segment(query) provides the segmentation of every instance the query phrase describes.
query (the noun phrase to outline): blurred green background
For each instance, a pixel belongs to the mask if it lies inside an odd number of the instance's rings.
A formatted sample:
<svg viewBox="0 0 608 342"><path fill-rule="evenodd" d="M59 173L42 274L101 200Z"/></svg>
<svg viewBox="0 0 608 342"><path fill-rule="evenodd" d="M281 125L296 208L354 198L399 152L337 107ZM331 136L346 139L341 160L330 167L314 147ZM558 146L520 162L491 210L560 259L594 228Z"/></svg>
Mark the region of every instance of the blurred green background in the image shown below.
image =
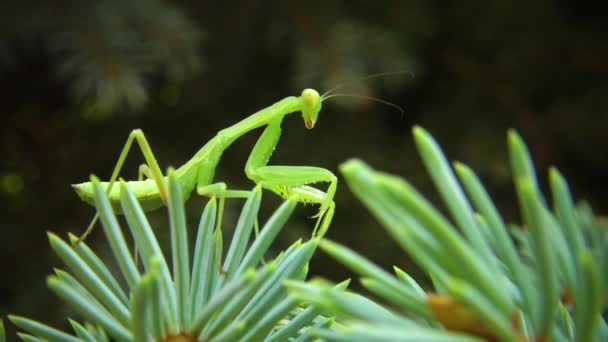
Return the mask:
<svg viewBox="0 0 608 342"><path fill-rule="evenodd" d="M91 172L107 180L130 130L142 127L162 167L185 163L213 134L286 96L299 94L307 86L323 91L344 82L339 92L380 98L402 107L405 113L379 103L346 97L326 101L315 130L307 131L298 115L288 116L283 124L283 136L270 163L277 165L315 165L337 172L339 163L358 156L377 168L406 177L434 201L438 199L415 151L410 133L413 123L424 126L439 140L449 158L470 164L484 180L508 220L519 220L508 167L505 134L508 127L517 129L530 146L544 185L547 165L554 164L567 176L577 197L588 199L598 212L606 212L608 204L602 198L608 188L608 22L606 12L591 1L407 1L176 1L110 0L94 2L50 1L6 1L0 3L0 150L1 252L0 314L19 313L63 327L69 311L45 287L45 277L56 267L63 267L48 246L45 231L81 233L94 215L93 209L79 201L69 184L87 180ZM397 265L416 274L415 268L341 182L336 196L337 210L329 237L354 248L384 266ZM224 155L215 177L234 188L252 188L242 169L260 130L240 138ZM299 207L277 246L282 247L311 232L316 207ZM351 275L320 252L310 272L337 280ZM188 205L193 232L205 200L193 195ZM150 215L159 235L169 237L164 209ZM122 176L135 179L142 154L135 150ZM109 260L103 234L98 229L87 241ZM228 232L243 201L229 201L225 227ZM280 199L267 191L261 216L265 219ZM412 72L365 80L367 74L404 71Z"/></svg>

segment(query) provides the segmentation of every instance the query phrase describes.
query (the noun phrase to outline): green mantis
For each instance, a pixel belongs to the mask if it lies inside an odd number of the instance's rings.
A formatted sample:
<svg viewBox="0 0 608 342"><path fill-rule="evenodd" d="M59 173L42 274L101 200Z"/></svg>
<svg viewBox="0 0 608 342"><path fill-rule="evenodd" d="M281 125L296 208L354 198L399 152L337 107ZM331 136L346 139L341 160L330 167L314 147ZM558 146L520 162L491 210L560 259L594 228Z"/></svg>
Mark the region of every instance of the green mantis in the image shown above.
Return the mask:
<svg viewBox="0 0 608 342"><path fill-rule="evenodd" d="M304 89L299 97L291 96L253 114L239 122L220 131L199 150L190 160L174 171L186 200L195 189L199 195L219 198L222 202L226 198L246 198L250 191L228 189L224 182L213 183L215 170L224 151L237 139L250 131L260 127L267 126L256 143L246 163L245 170L247 177L260 186L273 192L284 198L293 197L297 202L319 204L319 211L315 216L317 220L312 236L323 236L329 227L336 207L333 199L337 185L337 177L330 171L321 167L299 166L281 166L267 165L280 137L282 120L288 114L301 111L306 129L311 129L315 126L322 103L325 98L313 89ZM154 155L142 131L137 129L130 133L109 181L102 183L115 209L119 209L120 188L115 186L121 169L134 140L139 145L146 162L140 166L138 180L126 182L146 212L158 208L167 203L167 190L166 177L162 172ZM73 185L80 198L90 204L94 203L93 187L91 181ZM310 185L319 182L330 183L325 192ZM97 214L81 239L91 231L98 218Z"/></svg>

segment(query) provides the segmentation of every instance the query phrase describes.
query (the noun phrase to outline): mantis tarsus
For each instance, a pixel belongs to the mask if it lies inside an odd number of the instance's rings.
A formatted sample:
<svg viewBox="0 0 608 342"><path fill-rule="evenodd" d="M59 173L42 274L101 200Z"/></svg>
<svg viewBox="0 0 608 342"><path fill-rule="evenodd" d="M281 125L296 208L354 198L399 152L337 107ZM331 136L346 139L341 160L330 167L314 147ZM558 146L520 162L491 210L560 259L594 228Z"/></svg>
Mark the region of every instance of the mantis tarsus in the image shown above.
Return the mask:
<svg viewBox="0 0 608 342"><path fill-rule="evenodd" d="M317 216L317 222L313 231L313 236L323 236L329 227L335 208L333 200L337 185L337 177L330 171L321 167L299 166L269 166L268 162L281 135L281 124L284 117L290 113L301 112L306 128L311 130L316 123L322 102L325 98L313 89L304 89L299 97L287 97L231 126L220 131L209 141L186 163L174 171L182 188L182 192L186 199L196 187L197 194L204 196L215 196L222 200L226 198L246 198L250 191L227 189L225 182L213 183L215 170L224 151L237 139L250 131L263 126L267 126L255 145L246 163L245 172L248 178L264 188L276 193L284 198L293 197L299 202L319 204L320 208ZM138 129L131 132L123 149L109 181L102 183L114 207L119 208L120 189L115 184L133 141L137 142L147 163L140 166L138 181L128 181L129 188L138 199L143 209L149 211L156 209L167 203L167 189L166 180L142 131ZM93 187L91 181L73 185L81 199L90 204L94 203ZM323 191L310 185L319 182L329 183L327 190ZM85 237L94 226L98 216L96 215L81 239Z"/></svg>

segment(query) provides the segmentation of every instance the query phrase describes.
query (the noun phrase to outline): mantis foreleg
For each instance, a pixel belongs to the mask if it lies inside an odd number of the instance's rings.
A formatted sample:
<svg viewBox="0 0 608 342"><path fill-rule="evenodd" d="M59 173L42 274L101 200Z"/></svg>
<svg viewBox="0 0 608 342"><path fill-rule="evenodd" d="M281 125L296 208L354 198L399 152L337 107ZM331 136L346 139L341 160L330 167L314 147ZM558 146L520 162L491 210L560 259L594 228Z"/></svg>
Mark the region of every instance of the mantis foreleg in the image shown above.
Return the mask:
<svg viewBox="0 0 608 342"><path fill-rule="evenodd" d="M245 169L248 178L265 188L274 192L284 198L294 196L299 202L320 204L317 223L313 232L313 237L320 227L319 235L323 235L329 226L335 206L333 199L337 185L337 178L331 171L319 167L297 166L267 166L268 162L277 144L281 134L281 126L282 117L270 122L256 143L248 160ZM320 182L328 182L329 186L326 193L308 185Z"/></svg>

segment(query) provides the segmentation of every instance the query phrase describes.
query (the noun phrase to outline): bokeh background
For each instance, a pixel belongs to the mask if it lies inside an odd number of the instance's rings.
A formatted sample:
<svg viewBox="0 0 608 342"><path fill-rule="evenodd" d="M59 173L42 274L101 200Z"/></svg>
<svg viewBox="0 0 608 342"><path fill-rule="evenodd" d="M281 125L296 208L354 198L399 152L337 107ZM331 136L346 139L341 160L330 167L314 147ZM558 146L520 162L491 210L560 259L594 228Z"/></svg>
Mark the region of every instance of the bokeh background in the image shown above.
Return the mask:
<svg viewBox="0 0 608 342"><path fill-rule="evenodd" d="M288 116L283 125L283 136L270 163L277 165L316 165L338 173L338 165L350 157L362 158L376 168L405 176L433 200L438 199L417 155L410 135L414 123L427 128L440 142L449 158L470 164L485 181L501 210L511 222L519 219L509 172L505 135L507 128L516 128L530 146L544 186L547 166L553 163L568 177L576 197L587 199L599 213L607 211L608 203L603 199L608 188L608 13L592 1L552 0L476 1L434 1L412 0L376 1L162 1L158 0L54 1L41 2L4 0L0 5L0 248L0 315L17 312L64 328L69 310L45 288L45 277L56 267L64 267L48 247L45 231L82 233L95 212L75 196L69 184L87 180L91 173L107 179L130 130L142 127L162 167L180 166L219 130L286 96L299 94L302 88L313 87L322 91L344 83L339 92L379 98L400 106L405 112L375 102L349 97L327 100L315 129L307 131L298 115ZM336 197L337 209L329 237L352 247L385 267L395 264L417 275L415 268L341 181ZM242 169L260 131L243 136L228 150L216 172L216 179L227 182L234 189L252 188ZM316 208L299 206L277 246L282 247L310 233ZM352 276L339 265L319 252L310 272L337 280ZM193 195L187 206L193 232L205 200ZM163 209L150 215L160 236L169 237L165 213ZM135 178L142 154L135 150L124 169L124 177ZM243 201L233 200L225 210L227 235ZM280 201L275 195L265 193L262 221ZM88 241L110 260L100 229ZM390 76L368 79L362 77L380 72L396 72Z"/></svg>

